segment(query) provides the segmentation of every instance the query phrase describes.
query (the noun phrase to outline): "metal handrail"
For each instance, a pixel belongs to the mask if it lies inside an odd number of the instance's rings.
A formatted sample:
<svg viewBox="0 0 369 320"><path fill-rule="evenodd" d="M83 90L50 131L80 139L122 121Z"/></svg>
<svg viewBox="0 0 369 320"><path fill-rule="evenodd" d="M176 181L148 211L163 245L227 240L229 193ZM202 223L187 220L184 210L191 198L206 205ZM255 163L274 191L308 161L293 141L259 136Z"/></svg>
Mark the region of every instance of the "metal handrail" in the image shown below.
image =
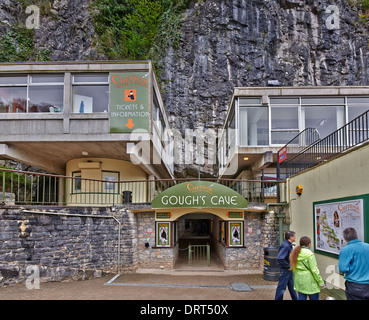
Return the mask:
<svg viewBox="0 0 369 320"><path fill-rule="evenodd" d="M193 245L189 244L188 249L188 265L190 266L194 263L196 263L201 264L206 262L207 266L210 266L210 246L209 244L203 245Z"/></svg>
<svg viewBox="0 0 369 320"><path fill-rule="evenodd" d="M154 197L163 191L179 183L194 180L194 178L162 179L150 180L131 180L109 181L94 179L50 174L15 170L3 168L0 168L0 203L7 203L37 205L116 205L124 203L150 203ZM276 202L277 191L285 190L285 181L255 180L244 180L209 178L202 178L201 181L213 181L224 185L231 188L243 196L250 202Z"/></svg>
<svg viewBox="0 0 369 320"><path fill-rule="evenodd" d="M286 143L285 147L288 147L289 145L296 144L295 141L298 141L297 145L304 148L309 146L314 143L320 140L320 135L319 131L315 128L306 128L289 141ZM303 143L300 142L302 141Z"/></svg>
<svg viewBox="0 0 369 320"><path fill-rule="evenodd" d="M305 148L292 158L282 163L280 168L285 170L286 178L312 167L322 162L326 161L335 157L358 145L363 143L369 139L369 110L368 110L326 137L315 142L306 148Z"/></svg>

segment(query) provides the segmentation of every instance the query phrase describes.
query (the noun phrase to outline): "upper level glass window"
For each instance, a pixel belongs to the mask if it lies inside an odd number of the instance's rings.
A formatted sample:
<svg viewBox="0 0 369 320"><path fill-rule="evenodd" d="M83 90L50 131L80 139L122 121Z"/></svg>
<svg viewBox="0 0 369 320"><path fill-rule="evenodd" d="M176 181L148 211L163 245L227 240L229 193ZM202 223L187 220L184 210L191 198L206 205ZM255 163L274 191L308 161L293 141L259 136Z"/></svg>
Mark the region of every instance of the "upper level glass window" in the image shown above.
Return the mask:
<svg viewBox="0 0 369 320"><path fill-rule="evenodd" d="M298 134L299 130L299 98L292 97L292 98L287 97L279 98L271 98L270 101L271 112L270 110L271 118L271 144L285 144L292 139Z"/></svg>
<svg viewBox="0 0 369 320"><path fill-rule="evenodd" d="M28 90L28 112L41 112L45 113L50 112L63 112L64 88L64 74L40 74L38 75L30 75Z"/></svg>
<svg viewBox="0 0 369 320"><path fill-rule="evenodd" d="M319 133L321 138L325 137L344 125L345 123L345 97L336 97L332 96L330 97L301 97L301 114L300 116L302 125L302 129L311 128L315 128Z"/></svg>
<svg viewBox="0 0 369 320"><path fill-rule="evenodd" d="M64 74L37 74L33 75L22 75L4 76L0 77L0 113L28 113L39 112L46 113L63 112L64 107Z"/></svg>
<svg viewBox="0 0 369 320"><path fill-rule="evenodd" d="M343 97L302 97L301 100L301 104L304 105L343 105L345 102L345 98Z"/></svg>
<svg viewBox="0 0 369 320"><path fill-rule="evenodd" d="M368 110L369 110L369 97L348 97L347 99L348 113L348 121L351 121L362 114Z"/></svg>
<svg viewBox="0 0 369 320"><path fill-rule="evenodd" d="M239 98L239 106L250 106L261 105L261 97L250 97L246 98Z"/></svg>
<svg viewBox="0 0 369 320"><path fill-rule="evenodd" d="M88 74L79 74L73 75L73 83L108 83L109 79L109 77L107 73L99 74L92 74L94 73Z"/></svg>
<svg viewBox="0 0 369 320"><path fill-rule="evenodd" d="M345 124L344 119L345 119L344 112L344 106L323 106L303 106L301 112L301 117L304 123L304 128L316 128L320 135L320 138L324 138L341 127Z"/></svg>
<svg viewBox="0 0 369 320"><path fill-rule="evenodd" d="M30 76L30 80L31 84L63 84L64 82L64 75L62 74L56 74L58 75L52 74L40 74L36 75L32 75Z"/></svg>
<svg viewBox="0 0 369 320"><path fill-rule="evenodd" d="M0 76L0 85L20 85L22 84L26 85L28 81L28 77L26 76Z"/></svg>
<svg viewBox="0 0 369 320"><path fill-rule="evenodd" d="M0 87L0 113L23 113L27 112L27 87Z"/></svg>
<svg viewBox="0 0 369 320"><path fill-rule="evenodd" d="M268 107L240 107L239 112L240 125L239 127L240 141L240 145L244 146L269 145L269 134L268 111Z"/></svg>
<svg viewBox="0 0 369 320"><path fill-rule="evenodd" d="M109 80L108 74L89 74L79 74L73 75L73 86L72 90L73 96L72 113L93 113L108 112L109 108Z"/></svg>

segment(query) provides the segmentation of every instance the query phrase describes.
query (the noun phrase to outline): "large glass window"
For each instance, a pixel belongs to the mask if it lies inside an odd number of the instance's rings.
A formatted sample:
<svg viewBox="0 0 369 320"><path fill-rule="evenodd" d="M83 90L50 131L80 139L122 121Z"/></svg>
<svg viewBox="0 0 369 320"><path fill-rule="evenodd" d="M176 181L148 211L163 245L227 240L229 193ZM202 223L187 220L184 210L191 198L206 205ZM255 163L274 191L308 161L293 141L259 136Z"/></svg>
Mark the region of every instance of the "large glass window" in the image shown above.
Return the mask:
<svg viewBox="0 0 369 320"><path fill-rule="evenodd" d="M109 91L108 74L78 74L73 76L73 100L72 113L93 113L108 112L109 108Z"/></svg>
<svg viewBox="0 0 369 320"><path fill-rule="evenodd" d="M269 145L269 135L268 112L268 107L240 107L239 112L240 123L239 127L240 137L240 146L248 146L265 145Z"/></svg>
<svg viewBox="0 0 369 320"><path fill-rule="evenodd" d="M18 76L6 76L0 77L0 113L10 113L41 112L45 113L56 112L63 112L64 86L64 74L39 74L41 75Z"/></svg>
<svg viewBox="0 0 369 320"><path fill-rule="evenodd" d="M348 122L351 121L362 114L368 110L369 110L369 97L349 97L347 98L348 112Z"/></svg>
<svg viewBox="0 0 369 320"><path fill-rule="evenodd" d="M271 144L285 144L295 137L299 132L299 124L298 109L299 107L298 102L298 98L270 98L271 114Z"/></svg>
<svg viewBox="0 0 369 320"><path fill-rule="evenodd" d="M63 93L64 89L63 85L58 86L54 85L55 86L29 86L29 105L28 112L63 112Z"/></svg>
<svg viewBox="0 0 369 320"><path fill-rule="evenodd" d="M320 138L324 138L341 127L345 124L344 119L344 106L303 106L301 112L301 116L306 128L313 128L317 129L320 135Z"/></svg>
<svg viewBox="0 0 369 320"><path fill-rule="evenodd" d="M41 112L45 113L50 112L63 112L64 84L64 75L41 74L39 75L31 75L29 79L28 98L28 112Z"/></svg>
<svg viewBox="0 0 369 320"><path fill-rule="evenodd" d="M0 113L25 113L27 110L27 87L0 87Z"/></svg>
<svg viewBox="0 0 369 320"><path fill-rule="evenodd" d="M301 97L301 121L303 125L303 128L316 128L320 135L320 138L324 138L341 127L345 124L345 97Z"/></svg>
<svg viewBox="0 0 369 320"><path fill-rule="evenodd" d="M369 96L303 96L299 97L287 96L283 97L269 97L269 106L263 106L260 97L242 97L238 98L239 112L239 146L276 145L284 145L290 141L303 130L309 128L314 128L319 132L320 138L323 138L340 128L369 109ZM227 146L233 145L227 136ZM233 119L230 114L228 119ZM227 128L232 127L228 123Z"/></svg>

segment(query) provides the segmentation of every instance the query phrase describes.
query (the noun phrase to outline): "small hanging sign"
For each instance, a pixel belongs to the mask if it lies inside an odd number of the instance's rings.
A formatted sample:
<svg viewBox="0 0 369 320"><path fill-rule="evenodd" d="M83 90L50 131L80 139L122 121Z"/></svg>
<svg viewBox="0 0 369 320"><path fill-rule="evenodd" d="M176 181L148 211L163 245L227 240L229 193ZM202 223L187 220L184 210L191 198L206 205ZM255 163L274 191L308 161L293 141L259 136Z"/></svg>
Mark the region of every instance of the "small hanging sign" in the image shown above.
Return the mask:
<svg viewBox="0 0 369 320"><path fill-rule="evenodd" d="M170 219L172 216L171 212L156 212L156 219Z"/></svg>
<svg viewBox="0 0 369 320"><path fill-rule="evenodd" d="M228 212L227 215L228 218L233 219L243 219L243 212Z"/></svg>

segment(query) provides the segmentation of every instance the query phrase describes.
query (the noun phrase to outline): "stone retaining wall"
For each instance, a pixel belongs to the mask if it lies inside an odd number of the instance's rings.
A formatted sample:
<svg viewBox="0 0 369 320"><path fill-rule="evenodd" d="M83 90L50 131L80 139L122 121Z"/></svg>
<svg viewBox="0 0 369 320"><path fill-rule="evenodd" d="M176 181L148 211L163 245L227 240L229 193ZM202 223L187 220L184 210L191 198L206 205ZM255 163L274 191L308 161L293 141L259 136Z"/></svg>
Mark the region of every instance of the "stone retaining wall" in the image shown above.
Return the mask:
<svg viewBox="0 0 369 320"><path fill-rule="evenodd" d="M119 224L112 218L106 218L113 216L120 222L120 258L119 272L133 271L139 269L172 269L179 255L178 244L171 248L161 248L155 247L155 217L154 212L145 212L133 213L123 207L117 207L113 212L111 207L98 208L88 207L39 207L1 206L0 213L0 286L27 280L30 268L37 267L41 281L80 280L103 276L108 273L118 273L118 244ZM255 273L263 273L263 247L278 246L278 220L273 213L246 213L244 220L244 248L228 248L215 239L217 234L213 234L213 243L216 247L219 255L227 270L248 270ZM69 215L59 215L47 214L61 212ZM29 211L37 211L37 213L25 212L25 209ZM82 215L91 215L94 217L86 217Z"/></svg>
<svg viewBox="0 0 369 320"><path fill-rule="evenodd" d="M2 281L0 283L7 284L21 281L27 278L27 266L38 266L42 281L58 281L68 279L85 279L98 276L117 271L118 247L118 224L114 219L101 217L112 215L109 208L49 208L45 209L33 207L26 209L39 212L44 211L56 213L67 212L70 216L23 212L24 208L17 206L12 206L5 208L0 208L0 269ZM116 216L122 223L121 242L121 259L122 269L128 269L133 268L135 264L132 236L134 227L127 213L123 214L118 211ZM92 215L95 217L82 217L78 215Z"/></svg>

